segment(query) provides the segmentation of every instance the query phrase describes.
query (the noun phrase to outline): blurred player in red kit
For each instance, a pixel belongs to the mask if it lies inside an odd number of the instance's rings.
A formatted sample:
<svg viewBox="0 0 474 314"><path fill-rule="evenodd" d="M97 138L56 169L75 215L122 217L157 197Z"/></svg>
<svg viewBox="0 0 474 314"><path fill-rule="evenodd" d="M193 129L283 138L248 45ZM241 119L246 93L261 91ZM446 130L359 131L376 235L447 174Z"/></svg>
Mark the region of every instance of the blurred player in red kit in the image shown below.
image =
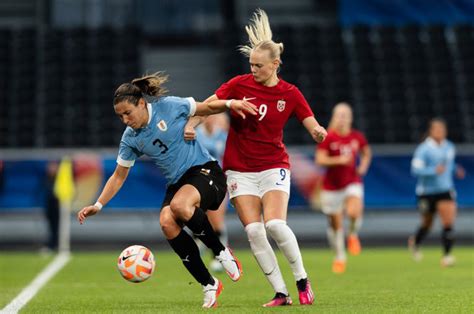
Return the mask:
<svg viewBox="0 0 474 314"><path fill-rule="evenodd" d="M363 207L363 184L361 178L367 173L371 160L371 150L364 135L360 132L352 128L353 115L351 107L346 103L339 103L334 107L332 116L329 126L329 132L325 141L317 146L316 161L319 165L327 167L327 171L323 180L323 189L321 193L321 203L322 211L327 215L330 226L327 231L329 243L336 253L332 268L334 273L344 273L346 265L346 256L344 240L343 218L344 210L350 219L350 227L348 239L348 250L353 256L361 253L361 247L358 234L362 221ZM360 156L360 163L356 162Z"/></svg>

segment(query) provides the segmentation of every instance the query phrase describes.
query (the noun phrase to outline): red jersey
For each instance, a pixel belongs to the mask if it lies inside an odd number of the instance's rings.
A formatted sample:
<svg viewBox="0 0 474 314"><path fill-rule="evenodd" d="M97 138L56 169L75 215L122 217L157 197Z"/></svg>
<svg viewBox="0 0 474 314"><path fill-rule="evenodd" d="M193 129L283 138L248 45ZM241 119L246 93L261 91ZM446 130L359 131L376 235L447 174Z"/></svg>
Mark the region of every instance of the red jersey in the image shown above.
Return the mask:
<svg viewBox="0 0 474 314"><path fill-rule="evenodd" d="M215 93L219 99L244 99L255 98L248 101L257 106L259 113L255 116L246 113L246 119L242 119L237 113L231 112L230 127L223 159L223 169L244 172L258 172L274 168L289 168L289 158L282 140L284 127L289 118L294 115L301 121L313 115L310 107L298 88L281 79L276 86L268 87L256 82L251 74L235 77L220 86Z"/></svg>
<svg viewBox="0 0 474 314"><path fill-rule="evenodd" d="M323 182L323 190L339 190L344 188L351 183L358 183L362 181L356 170L356 160L361 150L368 145L366 138L362 133L356 130L352 130L349 134L343 136L338 134L332 130L330 130L325 140L317 146L317 150L323 150L327 151L329 156L339 156L345 154L352 154L354 162L349 165L340 165L328 167Z"/></svg>

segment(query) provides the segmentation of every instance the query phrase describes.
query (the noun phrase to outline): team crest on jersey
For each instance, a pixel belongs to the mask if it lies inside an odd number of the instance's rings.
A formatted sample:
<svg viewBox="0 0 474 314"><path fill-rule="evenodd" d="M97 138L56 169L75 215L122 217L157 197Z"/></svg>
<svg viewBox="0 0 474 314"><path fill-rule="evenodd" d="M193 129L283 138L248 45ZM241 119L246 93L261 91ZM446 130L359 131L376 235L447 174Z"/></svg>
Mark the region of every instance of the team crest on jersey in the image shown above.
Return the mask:
<svg viewBox="0 0 474 314"><path fill-rule="evenodd" d="M286 105L286 101L284 100L278 100L277 105L277 110L280 112L284 111Z"/></svg>
<svg viewBox="0 0 474 314"><path fill-rule="evenodd" d="M161 120L157 125L157 126L160 130L164 132L167 131L167 125L165 121L163 120Z"/></svg>
<svg viewBox="0 0 474 314"><path fill-rule="evenodd" d="M228 186L229 192L232 193L236 191L238 187L237 181L233 180L231 180L230 184Z"/></svg>

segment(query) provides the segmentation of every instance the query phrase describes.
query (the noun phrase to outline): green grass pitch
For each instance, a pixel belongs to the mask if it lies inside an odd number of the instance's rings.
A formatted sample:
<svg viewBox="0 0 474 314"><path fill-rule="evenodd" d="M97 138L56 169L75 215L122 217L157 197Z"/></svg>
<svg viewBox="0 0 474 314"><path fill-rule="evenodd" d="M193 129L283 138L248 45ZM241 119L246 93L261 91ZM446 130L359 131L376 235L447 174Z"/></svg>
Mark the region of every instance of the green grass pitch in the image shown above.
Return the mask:
<svg viewBox="0 0 474 314"><path fill-rule="evenodd" d="M278 255L282 271L294 302L292 306L264 310L261 305L273 296L272 290L248 250L236 250L236 255L241 259L245 274L239 282L234 283L223 274L215 275L223 281L224 289L219 299L218 313L266 313L276 311L314 313L398 313L403 312L422 313L472 313L474 306L474 250L470 247L458 248L454 250L458 261L456 267L444 269L439 266L440 248L424 248L425 259L420 263L413 262L405 249L397 248L366 249L361 256L350 257L346 273L342 275L335 275L330 271L332 255L328 250L303 250L305 265L313 284L317 299L313 306L300 306L294 281L288 265L282 255ZM144 283L136 284L130 283L121 278L116 268L116 259L120 252L74 253L70 262L23 308L22 313L190 313L201 311L202 293L200 287L185 270L178 257L168 250L154 250L156 262L156 269L153 277ZM0 257L0 310L50 261L34 254L2 253Z"/></svg>

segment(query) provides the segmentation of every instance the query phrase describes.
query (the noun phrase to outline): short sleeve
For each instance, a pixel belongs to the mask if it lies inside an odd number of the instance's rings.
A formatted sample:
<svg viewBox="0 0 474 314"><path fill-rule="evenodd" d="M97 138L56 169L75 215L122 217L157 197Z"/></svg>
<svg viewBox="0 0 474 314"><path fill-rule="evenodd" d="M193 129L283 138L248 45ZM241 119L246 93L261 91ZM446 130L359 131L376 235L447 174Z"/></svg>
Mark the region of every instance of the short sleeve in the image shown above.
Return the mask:
<svg viewBox="0 0 474 314"><path fill-rule="evenodd" d="M215 95L220 99L229 99L234 98L233 95L234 88L240 80L242 76L237 76L223 84L215 91Z"/></svg>
<svg viewBox="0 0 474 314"><path fill-rule="evenodd" d="M182 98L180 97L166 97L165 101L165 105L169 107L171 111L176 113L176 116L182 116L189 117L194 115L196 111L196 102L193 97Z"/></svg>
<svg viewBox="0 0 474 314"><path fill-rule="evenodd" d="M124 139L123 138L120 144L117 160L117 163L122 166L128 168L133 166L135 162L135 160L139 158L140 154L134 149L128 145Z"/></svg>
<svg viewBox="0 0 474 314"><path fill-rule="evenodd" d="M295 107L294 112L298 120L301 122L305 119L314 115L307 101L298 88L295 88L295 92L293 94L294 100L296 104Z"/></svg>

